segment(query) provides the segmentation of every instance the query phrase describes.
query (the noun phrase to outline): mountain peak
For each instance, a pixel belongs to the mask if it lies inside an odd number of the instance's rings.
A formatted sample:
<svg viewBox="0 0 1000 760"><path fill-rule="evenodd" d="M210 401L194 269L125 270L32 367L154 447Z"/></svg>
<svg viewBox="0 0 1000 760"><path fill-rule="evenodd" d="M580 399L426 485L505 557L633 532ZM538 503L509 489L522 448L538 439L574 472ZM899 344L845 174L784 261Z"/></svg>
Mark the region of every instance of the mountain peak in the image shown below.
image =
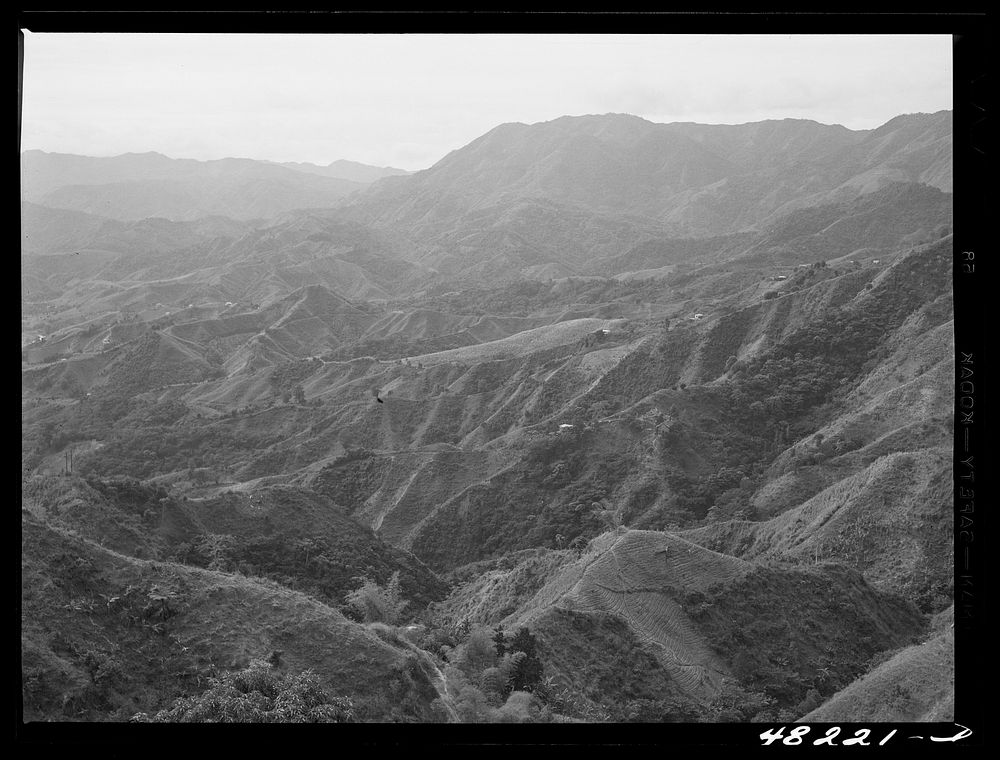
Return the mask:
<svg viewBox="0 0 1000 760"><path fill-rule="evenodd" d="M144 152L127 152L118 157L152 157L170 159L170 157L158 151L146 151Z"/></svg>
<svg viewBox="0 0 1000 760"><path fill-rule="evenodd" d="M633 123L654 124L655 122L633 114L622 112L609 112L601 114L593 114L565 115L544 123L575 123L598 122L626 122Z"/></svg>

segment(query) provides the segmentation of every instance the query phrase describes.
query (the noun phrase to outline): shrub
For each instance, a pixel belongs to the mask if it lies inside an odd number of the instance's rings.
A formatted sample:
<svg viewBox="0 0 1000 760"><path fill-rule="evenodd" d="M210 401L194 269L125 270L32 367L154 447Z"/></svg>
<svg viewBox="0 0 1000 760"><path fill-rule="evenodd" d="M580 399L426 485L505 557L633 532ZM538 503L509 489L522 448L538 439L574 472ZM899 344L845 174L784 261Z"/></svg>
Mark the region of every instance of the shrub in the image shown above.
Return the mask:
<svg viewBox="0 0 1000 760"><path fill-rule="evenodd" d="M818 707L823 703L823 699L819 692L814 688L810 688L805 697L796 707L796 712L800 715L805 715Z"/></svg>
<svg viewBox="0 0 1000 760"><path fill-rule="evenodd" d="M183 697L176 700L170 708L160 711L151 717L142 712L132 717L132 722L219 722L223 723L348 722L353 720L353 705L349 698L327 696L314 672L307 671L291 676L278 673L267 661L254 659L246 669L210 681L210 688L198 696Z"/></svg>
<svg viewBox="0 0 1000 760"><path fill-rule="evenodd" d="M726 680L720 690L708 705L707 710L709 720L713 722L750 722L754 716L771 711L775 705L775 700L763 693L745 689L734 681Z"/></svg>
<svg viewBox="0 0 1000 760"><path fill-rule="evenodd" d="M538 717L538 712L536 702L532 695L523 691L513 691L505 703L497 712L497 721L505 723L520 723L531 722Z"/></svg>

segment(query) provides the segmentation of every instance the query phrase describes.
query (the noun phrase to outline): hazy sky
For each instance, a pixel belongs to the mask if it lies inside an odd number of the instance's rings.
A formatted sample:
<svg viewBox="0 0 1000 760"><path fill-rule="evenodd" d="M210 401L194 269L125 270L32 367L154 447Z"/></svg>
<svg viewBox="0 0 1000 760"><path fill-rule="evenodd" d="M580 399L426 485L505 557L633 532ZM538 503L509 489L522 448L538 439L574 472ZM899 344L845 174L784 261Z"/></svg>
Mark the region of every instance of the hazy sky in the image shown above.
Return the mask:
<svg viewBox="0 0 1000 760"><path fill-rule="evenodd" d="M175 157L210 159L232 156L325 164L339 158L410 169L424 168L502 122L540 122L568 114L626 112L659 122L740 123L770 118L807 118L857 129L873 128L899 114L952 108L951 38L947 36L539 35L381 35L33 34L25 32L22 148L95 155L156 151Z"/></svg>

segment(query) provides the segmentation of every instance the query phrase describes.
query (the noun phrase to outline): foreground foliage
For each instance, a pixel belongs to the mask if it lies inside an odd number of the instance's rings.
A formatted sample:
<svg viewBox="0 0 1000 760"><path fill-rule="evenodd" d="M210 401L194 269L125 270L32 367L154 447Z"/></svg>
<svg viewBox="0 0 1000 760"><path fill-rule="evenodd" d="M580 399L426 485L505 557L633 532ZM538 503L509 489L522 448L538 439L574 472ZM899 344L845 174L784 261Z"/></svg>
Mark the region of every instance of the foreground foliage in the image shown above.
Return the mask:
<svg viewBox="0 0 1000 760"><path fill-rule="evenodd" d="M354 719L353 706L350 699L342 697L331 697L323 690L317 677L310 670L291 676L277 671L270 662L254 659L246 669L211 680L211 687L199 695L178 698L170 708L158 712L151 717L141 712L132 718L133 722L307 723L335 723L350 722Z"/></svg>

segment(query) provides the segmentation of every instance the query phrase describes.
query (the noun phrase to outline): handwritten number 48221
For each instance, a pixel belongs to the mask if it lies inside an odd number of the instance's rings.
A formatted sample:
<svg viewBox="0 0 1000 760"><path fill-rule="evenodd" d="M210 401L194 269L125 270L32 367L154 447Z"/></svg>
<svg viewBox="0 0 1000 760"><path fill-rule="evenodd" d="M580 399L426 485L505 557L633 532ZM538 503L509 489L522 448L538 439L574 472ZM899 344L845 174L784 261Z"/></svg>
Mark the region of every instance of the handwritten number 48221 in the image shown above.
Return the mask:
<svg viewBox="0 0 1000 760"><path fill-rule="evenodd" d="M779 740L785 745L797 745L803 743L803 737L810 732L810 726L799 726L793 729L788 735L784 735L785 726L776 729L769 729L759 735L765 747ZM854 745L871 746L867 740L871 733L870 729L861 729L855 732L854 736L843 740L839 745L846 746ZM813 741L812 745L836 745L835 739L842 730L838 727L831 727L824 736ZM879 742L879 746L884 745L897 732L893 729Z"/></svg>

